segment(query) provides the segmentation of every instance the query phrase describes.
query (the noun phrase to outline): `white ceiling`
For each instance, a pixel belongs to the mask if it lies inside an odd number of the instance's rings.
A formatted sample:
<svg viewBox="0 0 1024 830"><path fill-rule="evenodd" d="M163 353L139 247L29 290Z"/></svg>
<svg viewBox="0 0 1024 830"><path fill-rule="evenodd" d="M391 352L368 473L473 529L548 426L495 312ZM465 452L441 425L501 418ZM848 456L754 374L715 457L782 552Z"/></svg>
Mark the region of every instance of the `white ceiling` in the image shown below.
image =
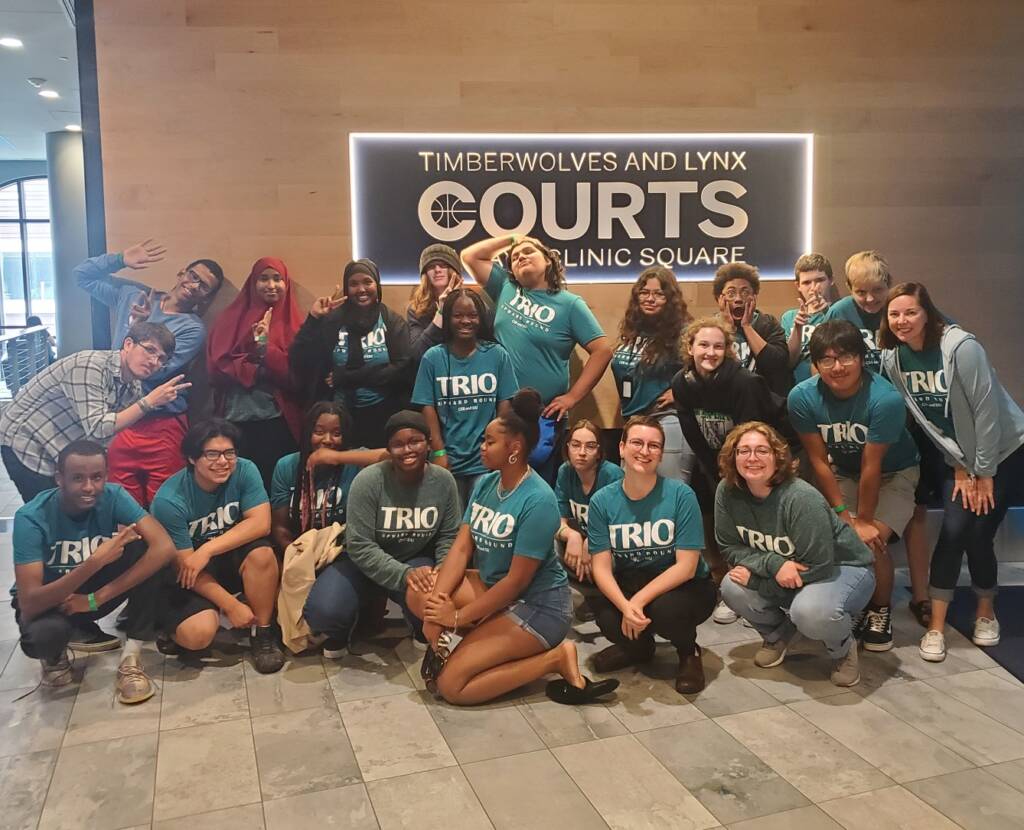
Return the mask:
<svg viewBox="0 0 1024 830"><path fill-rule="evenodd" d="M0 0L0 37L13 36L23 41L24 47L16 50L0 47L0 160L45 159L45 132L63 129L69 123L80 124L79 91L75 32L62 6L62 0ZM26 80L30 77L47 78L46 86L60 92L60 99L44 99Z"/></svg>

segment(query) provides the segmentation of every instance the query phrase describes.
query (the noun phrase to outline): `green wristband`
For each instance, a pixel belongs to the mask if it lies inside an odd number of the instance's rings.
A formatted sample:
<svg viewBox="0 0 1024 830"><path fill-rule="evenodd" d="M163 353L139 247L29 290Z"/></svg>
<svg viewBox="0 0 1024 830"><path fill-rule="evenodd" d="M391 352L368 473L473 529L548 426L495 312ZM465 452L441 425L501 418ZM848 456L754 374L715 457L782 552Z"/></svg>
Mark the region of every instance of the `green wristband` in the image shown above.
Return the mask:
<svg viewBox="0 0 1024 830"><path fill-rule="evenodd" d="M841 504L834 507L833 509L836 514L840 514L849 509L846 504Z"/></svg>
<svg viewBox="0 0 1024 830"><path fill-rule="evenodd" d="M432 451L431 455L436 458L438 457L442 457L447 455L447 450L442 448L438 450Z"/></svg>
<svg viewBox="0 0 1024 830"><path fill-rule="evenodd" d="M94 593L90 592L87 596L89 607L91 611L97 611L98 607Z"/></svg>

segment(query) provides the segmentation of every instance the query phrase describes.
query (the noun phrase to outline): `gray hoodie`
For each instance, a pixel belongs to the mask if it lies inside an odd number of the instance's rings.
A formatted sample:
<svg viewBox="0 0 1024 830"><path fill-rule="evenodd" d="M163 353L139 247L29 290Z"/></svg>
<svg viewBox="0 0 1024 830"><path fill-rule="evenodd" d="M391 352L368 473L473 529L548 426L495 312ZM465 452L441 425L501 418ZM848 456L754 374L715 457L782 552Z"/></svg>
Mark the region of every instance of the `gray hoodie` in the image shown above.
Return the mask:
<svg viewBox="0 0 1024 830"><path fill-rule="evenodd" d="M1000 463L1024 444L1024 414L1002 386L982 347L973 335L953 323L944 328L940 343L944 371L948 389L946 412L953 424L957 440L946 436L928 420L908 391L900 365L897 348L882 351L882 371L902 395L910 412L933 443L941 449L949 465L963 467L972 475L993 478Z"/></svg>

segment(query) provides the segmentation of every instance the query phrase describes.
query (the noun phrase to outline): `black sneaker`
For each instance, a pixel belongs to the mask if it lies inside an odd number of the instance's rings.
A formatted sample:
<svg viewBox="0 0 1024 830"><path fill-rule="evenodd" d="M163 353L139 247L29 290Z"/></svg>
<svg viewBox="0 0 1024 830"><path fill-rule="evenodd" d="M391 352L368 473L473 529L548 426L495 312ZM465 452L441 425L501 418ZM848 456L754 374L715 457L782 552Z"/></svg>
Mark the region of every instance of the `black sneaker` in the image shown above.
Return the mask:
<svg viewBox="0 0 1024 830"><path fill-rule="evenodd" d="M891 615L891 606L882 606L877 608L869 608L866 613L861 633L861 640L866 651L881 652L890 650L893 646Z"/></svg>
<svg viewBox="0 0 1024 830"><path fill-rule="evenodd" d="M108 634L101 629L99 625L94 622L75 623L75 629L68 644L69 648L77 652L94 653L116 650L121 648L122 643L118 636Z"/></svg>
<svg viewBox="0 0 1024 830"><path fill-rule="evenodd" d="M851 630L852 635L855 639L860 640L862 636L867 614L867 610L866 609L851 615L852 631Z"/></svg>
<svg viewBox="0 0 1024 830"><path fill-rule="evenodd" d="M348 638L328 637L323 643L323 656L328 659L335 660L340 660L348 653Z"/></svg>
<svg viewBox="0 0 1024 830"><path fill-rule="evenodd" d="M251 654L254 668L263 675L277 672L284 666L285 656L277 641L273 626L256 626L255 635L250 638L251 644Z"/></svg>
<svg viewBox="0 0 1024 830"><path fill-rule="evenodd" d="M155 644L158 652L164 655L173 656L180 654L183 650L173 639L165 634L158 634L155 639Z"/></svg>

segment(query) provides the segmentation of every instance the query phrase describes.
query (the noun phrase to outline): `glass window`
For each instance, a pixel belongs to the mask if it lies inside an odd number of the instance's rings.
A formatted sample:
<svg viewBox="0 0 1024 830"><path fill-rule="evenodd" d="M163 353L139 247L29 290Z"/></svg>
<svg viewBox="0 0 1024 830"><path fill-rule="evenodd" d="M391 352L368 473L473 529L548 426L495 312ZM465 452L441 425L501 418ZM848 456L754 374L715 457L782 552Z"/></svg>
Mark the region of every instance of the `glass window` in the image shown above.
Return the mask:
<svg viewBox="0 0 1024 830"><path fill-rule="evenodd" d="M7 328L25 327L28 316L37 315L52 333L55 329L55 298L48 184L45 176L15 181L0 188L0 326Z"/></svg>
<svg viewBox="0 0 1024 830"><path fill-rule="evenodd" d="M24 198L24 218L50 221L50 205L47 179L42 178L24 180L22 184Z"/></svg>

